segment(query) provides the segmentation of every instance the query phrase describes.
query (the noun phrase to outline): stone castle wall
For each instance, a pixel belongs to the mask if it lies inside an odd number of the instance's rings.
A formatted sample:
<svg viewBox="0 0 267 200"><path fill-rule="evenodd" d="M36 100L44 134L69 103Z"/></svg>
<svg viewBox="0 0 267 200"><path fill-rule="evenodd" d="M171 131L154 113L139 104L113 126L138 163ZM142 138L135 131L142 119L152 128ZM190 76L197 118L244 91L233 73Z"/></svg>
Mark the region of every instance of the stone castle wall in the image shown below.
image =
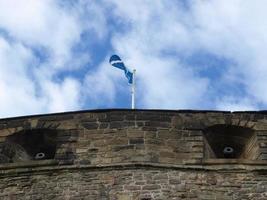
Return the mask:
<svg viewBox="0 0 267 200"><path fill-rule="evenodd" d="M267 114L263 112L240 112L184 111L120 110L97 110L99 111L78 112L4 119L0 120L0 199L110 199L127 200L140 199L144 200L155 199L267 199L267 153ZM233 147L235 154L223 157L222 150L227 145ZM38 159L39 153L44 153L45 157Z"/></svg>

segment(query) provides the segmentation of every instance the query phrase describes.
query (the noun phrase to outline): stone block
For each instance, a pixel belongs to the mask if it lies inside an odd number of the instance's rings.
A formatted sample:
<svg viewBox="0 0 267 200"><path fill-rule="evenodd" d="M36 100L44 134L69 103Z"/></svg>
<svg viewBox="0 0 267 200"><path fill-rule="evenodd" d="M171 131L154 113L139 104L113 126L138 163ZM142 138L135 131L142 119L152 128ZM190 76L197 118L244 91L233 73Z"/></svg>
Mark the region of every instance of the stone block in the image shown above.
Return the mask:
<svg viewBox="0 0 267 200"><path fill-rule="evenodd" d="M133 138L129 139L129 144L144 144L144 139L142 138Z"/></svg>
<svg viewBox="0 0 267 200"><path fill-rule="evenodd" d="M142 129L144 131L157 131L157 129L158 128L154 127L143 126Z"/></svg>
<svg viewBox="0 0 267 200"><path fill-rule="evenodd" d="M99 125L98 123L94 122L85 122L87 123L82 123L82 125L85 129L89 130L93 129L97 129Z"/></svg>
<svg viewBox="0 0 267 200"><path fill-rule="evenodd" d="M158 174L153 177L153 180L167 180L168 179L168 175L166 173L164 174Z"/></svg>
<svg viewBox="0 0 267 200"><path fill-rule="evenodd" d="M176 156L176 154L172 152L163 151L159 153L160 158L161 157L168 158L173 158L173 160Z"/></svg>
<svg viewBox="0 0 267 200"><path fill-rule="evenodd" d="M116 137L116 138L111 139L113 140L107 140L107 144L110 145L128 145L128 139L126 138L121 138ZM130 144L132 144L131 142Z"/></svg>
<svg viewBox="0 0 267 200"><path fill-rule="evenodd" d="M130 148L130 150L134 149L135 146L133 145L117 145L119 146L114 146L113 149L115 152L118 151L129 150Z"/></svg>
<svg viewBox="0 0 267 200"><path fill-rule="evenodd" d="M145 122L144 126L149 127L163 128L167 128L171 127L170 123L166 122L156 121L147 121L149 122Z"/></svg>
<svg viewBox="0 0 267 200"><path fill-rule="evenodd" d="M166 130L159 130L157 134L158 134L158 138L161 139L170 139L177 140L181 138L181 134L179 132Z"/></svg>
<svg viewBox="0 0 267 200"><path fill-rule="evenodd" d="M110 122L110 126L108 126L112 129L119 129L127 126L127 124L125 122L121 121L112 121L114 122Z"/></svg>
<svg viewBox="0 0 267 200"><path fill-rule="evenodd" d="M123 188L126 190L132 191L137 190L141 190L141 186L139 185L127 185Z"/></svg>
<svg viewBox="0 0 267 200"><path fill-rule="evenodd" d="M125 115L121 113L115 113L117 114L113 113L115 114L107 114L106 120L107 118L110 122L117 121L123 121L125 117ZM101 121L100 119L99 121Z"/></svg>
<svg viewBox="0 0 267 200"><path fill-rule="evenodd" d="M10 129L6 129L0 130L0 135L1 137L5 137L9 135L11 135L17 130L14 128L8 128Z"/></svg>
<svg viewBox="0 0 267 200"><path fill-rule="evenodd" d="M157 190L161 189L161 186L159 185L154 184L152 185L146 185L142 187L142 190Z"/></svg>
<svg viewBox="0 0 267 200"><path fill-rule="evenodd" d="M109 123L103 122L99 124L99 129L105 129L109 127Z"/></svg>
<svg viewBox="0 0 267 200"><path fill-rule="evenodd" d="M151 145L156 145L160 146L165 144L164 140L156 139L145 139L145 144L148 145L153 144Z"/></svg>
<svg viewBox="0 0 267 200"><path fill-rule="evenodd" d="M147 138L152 139L150 138L155 139L157 137L157 133L152 131L145 131L144 133L144 137Z"/></svg>
<svg viewBox="0 0 267 200"><path fill-rule="evenodd" d="M131 138L144 138L144 131L138 130L128 130L127 132L127 136Z"/></svg>

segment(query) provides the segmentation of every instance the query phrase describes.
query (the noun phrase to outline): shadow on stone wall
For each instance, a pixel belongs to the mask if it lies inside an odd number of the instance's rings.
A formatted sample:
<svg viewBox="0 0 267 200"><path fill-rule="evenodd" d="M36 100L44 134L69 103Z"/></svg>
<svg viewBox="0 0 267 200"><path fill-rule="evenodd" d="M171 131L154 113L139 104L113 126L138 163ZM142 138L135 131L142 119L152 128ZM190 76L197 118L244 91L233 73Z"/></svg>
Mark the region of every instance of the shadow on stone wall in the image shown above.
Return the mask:
<svg viewBox="0 0 267 200"><path fill-rule="evenodd" d="M209 127L203 131L205 138L205 158L232 158L255 159L256 157L254 149L258 149L258 146L255 139L256 135L252 129L244 127L231 125L220 124Z"/></svg>
<svg viewBox="0 0 267 200"><path fill-rule="evenodd" d="M0 163L11 163L23 161L34 160L54 159L57 146L57 130L41 129L36 129L34 130L25 130L18 132L6 137L5 141L0 144Z"/></svg>

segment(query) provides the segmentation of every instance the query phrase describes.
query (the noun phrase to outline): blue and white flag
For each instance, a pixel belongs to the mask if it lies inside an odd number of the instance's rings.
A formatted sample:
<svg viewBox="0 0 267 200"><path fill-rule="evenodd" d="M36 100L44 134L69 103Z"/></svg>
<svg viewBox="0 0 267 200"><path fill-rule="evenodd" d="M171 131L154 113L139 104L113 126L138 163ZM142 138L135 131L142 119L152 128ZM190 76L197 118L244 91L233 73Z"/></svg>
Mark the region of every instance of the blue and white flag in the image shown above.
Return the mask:
<svg viewBox="0 0 267 200"><path fill-rule="evenodd" d="M111 56L109 61L111 65L124 71L125 75L128 80L128 83L131 84L133 83L133 74L124 64L118 55L113 55Z"/></svg>

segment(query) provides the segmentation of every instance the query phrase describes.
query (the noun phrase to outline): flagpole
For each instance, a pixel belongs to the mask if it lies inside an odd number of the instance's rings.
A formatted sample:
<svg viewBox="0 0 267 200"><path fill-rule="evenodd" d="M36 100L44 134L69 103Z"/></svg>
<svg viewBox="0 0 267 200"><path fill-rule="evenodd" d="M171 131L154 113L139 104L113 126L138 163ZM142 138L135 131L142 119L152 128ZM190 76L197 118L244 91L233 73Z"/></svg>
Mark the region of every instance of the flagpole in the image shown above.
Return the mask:
<svg viewBox="0 0 267 200"><path fill-rule="evenodd" d="M132 104L132 109L135 109L135 83L136 85L135 80L135 75L136 71L134 68L133 73L133 81L131 90Z"/></svg>

